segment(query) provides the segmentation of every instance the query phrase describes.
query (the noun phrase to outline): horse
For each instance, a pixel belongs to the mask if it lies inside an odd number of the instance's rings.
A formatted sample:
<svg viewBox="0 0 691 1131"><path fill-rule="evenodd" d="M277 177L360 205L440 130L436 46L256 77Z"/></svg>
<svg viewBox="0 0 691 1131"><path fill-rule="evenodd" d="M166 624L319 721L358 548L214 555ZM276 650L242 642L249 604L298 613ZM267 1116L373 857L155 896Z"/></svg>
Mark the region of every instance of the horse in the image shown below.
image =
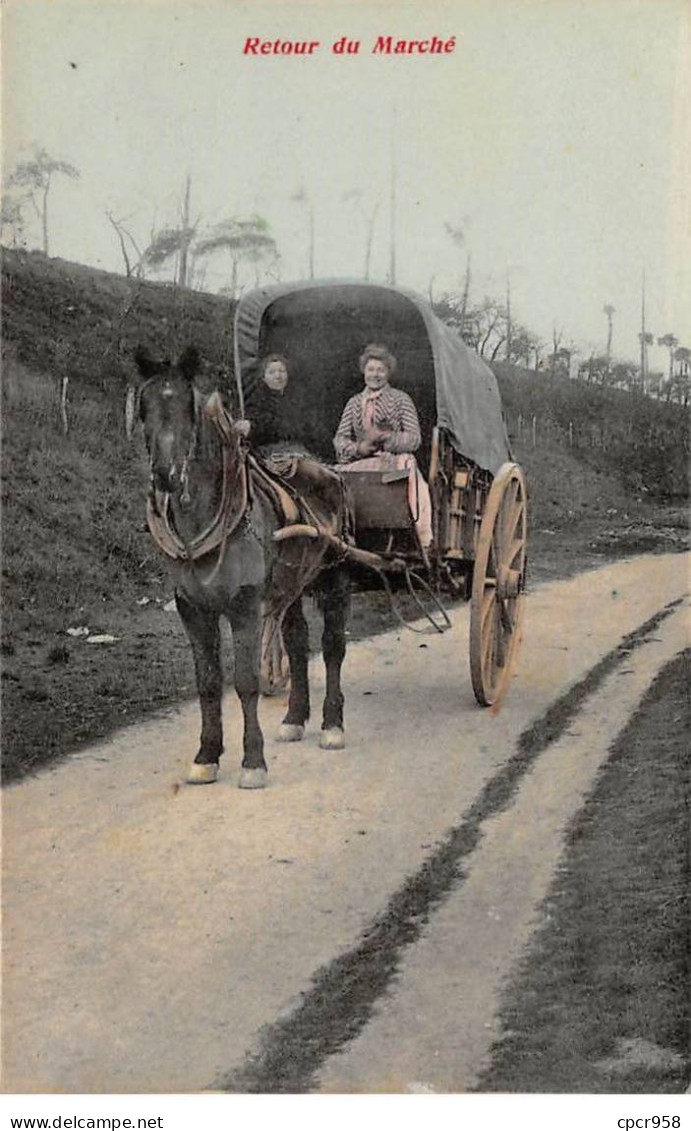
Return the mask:
<svg viewBox="0 0 691 1131"><path fill-rule="evenodd" d="M141 378L137 396L151 471L146 517L154 540L167 557L175 587L175 602L193 653L202 724L199 748L186 778L192 785L216 782L223 748L220 619L225 616L231 627L235 661L234 685L243 711L243 756L238 785L245 790L263 788L267 781L263 736L258 717L263 620L269 615L276 631L280 628L289 660L290 684L288 708L275 739L290 742L302 740L310 713L308 674L308 630L301 599L307 589L315 593L323 614L322 652L327 674L320 741L322 749L341 749L345 745L341 672L346 650L346 624L349 599L348 575L334 546L341 545L338 534L347 530L347 500L341 479L325 467L303 461L307 474L298 479L300 495L270 478L253 455L245 438L246 422L233 420L218 391L205 398L195 379L201 362L195 346L189 346L176 361L153 358L140 346L134 358Z"/></svg>

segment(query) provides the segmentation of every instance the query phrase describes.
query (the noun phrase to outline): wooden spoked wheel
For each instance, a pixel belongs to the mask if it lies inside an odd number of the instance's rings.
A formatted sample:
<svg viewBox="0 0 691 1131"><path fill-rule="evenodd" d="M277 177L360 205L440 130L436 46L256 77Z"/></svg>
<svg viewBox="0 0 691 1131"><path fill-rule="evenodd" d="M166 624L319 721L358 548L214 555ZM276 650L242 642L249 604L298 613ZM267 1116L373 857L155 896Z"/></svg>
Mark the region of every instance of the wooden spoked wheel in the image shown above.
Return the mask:
<svg viewBox="0 0 691 1131"><path fill-rule="evenodd" d="M471 603L470 646L471 681L476 698L482 706L490 706L498 702L508 682L519 641L524 598L527 525L527 502L524 475L516 463L505 463L499 470L491 486L482 518L474 566Z"/></svg>
<svg viewBox="0 0 691 1131"><path fill-rule="evenodd" d="M260 687L261 695L272 696L280 693L286 689L290 682L290 673L288 657L284 645L280 630L276 630L274 619L268 616L264 622L261 650Z"/></svg>

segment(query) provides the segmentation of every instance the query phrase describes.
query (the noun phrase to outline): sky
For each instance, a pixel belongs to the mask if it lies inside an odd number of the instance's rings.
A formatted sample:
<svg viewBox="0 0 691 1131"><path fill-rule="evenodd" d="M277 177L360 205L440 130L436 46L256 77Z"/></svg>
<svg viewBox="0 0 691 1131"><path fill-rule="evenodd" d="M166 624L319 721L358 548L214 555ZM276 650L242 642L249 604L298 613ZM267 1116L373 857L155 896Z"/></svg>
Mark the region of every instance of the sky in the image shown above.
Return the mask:
<svg viewBox="0 0 691 1131"><path fill-rule="evenodd" d="M80 180L57 179L51 192L51 254L120 272L123 260L105 211L126 220L141 244L154 228L177 224L186 175L191 174L191 212L202 226L257 212L267 219L280 249L282 279L305 277L308 267L308 214L294 198L300 188L312 202L315 220L315 270L318 277L363 275L367 217L376 206L371 276L385 281L389 267L391 152L396 168L396 282L436 297L460 287L468 252L472 263L472 298L504 295L509 274L514 316L549 343L554 329L585 353L604 349L608 330L603 305L614 305L614 355L637 358L643 270L646 278L647 327L657 336L669 332L691 347L691 3L687 0L460 0L416 2L260 0L5 0L3 15L3 166L7 174L35 143L80 169ZM380 55L371 50L380 35L401 39L454 38L454 50L440 55ZM243 54L247 36L269 41L319 41L311 56ZM223 258L210 262L205 287L215 291L230 280ZM330 48L342 36L361 42L358 54L336 56ZM464 228L465 244L457 248L444 229L446 223ZM665 368L666 350L654 349L650 363Z"/></svg>

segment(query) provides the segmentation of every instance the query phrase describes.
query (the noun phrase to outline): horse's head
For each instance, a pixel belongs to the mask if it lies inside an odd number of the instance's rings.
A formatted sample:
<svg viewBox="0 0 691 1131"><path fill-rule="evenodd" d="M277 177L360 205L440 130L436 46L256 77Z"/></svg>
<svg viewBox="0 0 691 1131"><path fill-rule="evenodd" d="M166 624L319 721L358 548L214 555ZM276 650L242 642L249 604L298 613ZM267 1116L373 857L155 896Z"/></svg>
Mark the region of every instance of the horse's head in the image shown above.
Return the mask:
<svg viewBox="0 0 691 1131"><path fill-rule="evenodd" d="M195 346L188 346L177 362L153 359L142 346L135 352L135 362L144 382L139 391L139 411L149 455L153 484L157 490L174 495L184 495L187 485L188 467L194 456L198 440L201 395L195 386L194 379L199 367L200 359Z"/></svg>

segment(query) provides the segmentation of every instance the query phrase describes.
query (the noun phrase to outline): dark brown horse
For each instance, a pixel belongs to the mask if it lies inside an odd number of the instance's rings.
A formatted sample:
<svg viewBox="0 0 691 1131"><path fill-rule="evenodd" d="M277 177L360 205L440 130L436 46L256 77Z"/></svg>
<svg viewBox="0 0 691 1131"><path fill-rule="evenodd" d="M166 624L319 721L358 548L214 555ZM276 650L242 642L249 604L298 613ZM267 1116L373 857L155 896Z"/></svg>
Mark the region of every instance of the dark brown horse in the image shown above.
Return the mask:
<svg viewBox="0 0 691 1131"><path fill-rule="evenodd" d="M261 788L266 784L267 771L257 710L263 617L268 613L281 626L290 665L291 683L288 709L276 739L291 742L302 738L310 711L308 679L308 631L300 600L307 587L314 587L325 618L322 644L327 674L320 745L328 750L344 747L343 708L340 674L345 652L345 629L349 583L329 540L305 535L317 526L337 534L345 528L345 498L339 478L325 469L317 470L313 491L303 475L298 498L273 485L250 454L239 427L233 423L217 392L206 399L194 382L200 359L192 346L174 363L152 359L141 347L135 357L143 382L139 390L139 407L152 471L147 520L153 537L168 558L174 582L177 608L192 646L202 718L200 746L187 777L193 783L215 782L223 746L221 703L220 617L226 616L232 629L235 661L235 686L244 715L243 759L239 782L240 788Z"/></svg>

